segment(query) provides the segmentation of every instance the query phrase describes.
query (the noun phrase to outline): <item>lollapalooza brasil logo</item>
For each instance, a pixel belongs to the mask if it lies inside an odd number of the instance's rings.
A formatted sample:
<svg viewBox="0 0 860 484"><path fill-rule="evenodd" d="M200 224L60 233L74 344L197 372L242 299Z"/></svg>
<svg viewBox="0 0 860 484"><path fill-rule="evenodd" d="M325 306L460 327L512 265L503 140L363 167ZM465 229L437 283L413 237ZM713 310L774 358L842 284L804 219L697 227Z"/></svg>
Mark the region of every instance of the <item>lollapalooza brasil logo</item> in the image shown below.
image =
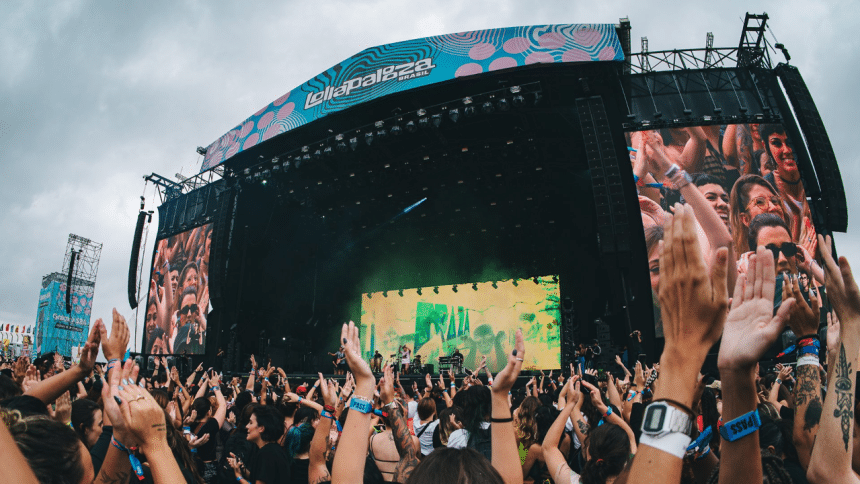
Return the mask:
<svg viewBox="0 0 860 484"><path fill-rule="evenodd" d="M426 58L416 62L412 62L396 65L390 65L379 69L369 74L357 76L346 81L338 87L327 86L323 91L312 92L307 95L304 108L308 109L320 105L324 102L338 97L347 96L355 90L372 86L380 83L394 80L399 81L404 81L429 75L432 69L436 67L433 63L432 58Z"/></svg>

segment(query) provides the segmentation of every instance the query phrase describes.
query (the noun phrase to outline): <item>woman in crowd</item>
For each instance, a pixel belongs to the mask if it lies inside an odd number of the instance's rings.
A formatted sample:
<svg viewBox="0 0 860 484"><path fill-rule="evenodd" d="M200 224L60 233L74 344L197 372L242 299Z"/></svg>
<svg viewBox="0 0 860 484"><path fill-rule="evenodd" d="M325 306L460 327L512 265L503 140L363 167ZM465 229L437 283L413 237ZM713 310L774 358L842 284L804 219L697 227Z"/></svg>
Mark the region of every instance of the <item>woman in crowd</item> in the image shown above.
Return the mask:
<svg viewBox="0 0 860 484"><path fill-rule="evenodd" d="M103 421L101 408L94 401L86 399L79 399L72 403L71 422L73 428L87 449L91 449L102 434Z"/></svg>
<svg viewBox="0 0 860 484"><path fill-rule="evenodd" d="M743 175L732 187L729 204L730 210L730 221L734 252L738 256L749 251L748 241L749 225L754 217L762 213L772 213L786 219L786 213L781 199L778 195L775 188L763 178L757 175Z"/></svg>

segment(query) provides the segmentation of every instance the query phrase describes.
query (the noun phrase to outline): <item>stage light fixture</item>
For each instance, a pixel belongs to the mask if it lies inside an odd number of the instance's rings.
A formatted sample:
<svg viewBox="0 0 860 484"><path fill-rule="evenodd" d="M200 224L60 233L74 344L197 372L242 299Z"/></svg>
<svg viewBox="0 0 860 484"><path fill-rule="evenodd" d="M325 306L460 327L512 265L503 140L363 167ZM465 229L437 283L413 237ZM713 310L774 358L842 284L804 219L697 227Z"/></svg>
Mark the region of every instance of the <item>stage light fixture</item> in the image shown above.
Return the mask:
<svg viewBox="0 0 860 484"><path fill-rule="evenodd" d="M441 114L433 114L431 118L433 127L438 128L439 128L442 122L442 118Z"/></svg>
<svg viewBox="0 0 860 484"><path fill-rule="evenodd" d="M553 275L552 278L552 280L554 283L558 283L559 281L559 279L557 275Z"/></svg>
<svg viewBox="0 0 860 484"><path fill-rule="evenodd" d="M518 281L515 277L513 280L512 278L512 283L514 286L518 286Z"/></svg>
<svg viewBox="0 0 860 484"><path fill-rule="evenodd" d="M419 296L422 295L422 290L423 289L419 288L417 289L417 293Z"/></svg>
<svg viewBox="0 0 860 484"><path fill-rule="evenodd" d="M492 283L492 287L495 289L498 289L497 281L493 281Z"/></svg>
<svg viewBox="0 0 860 484"><path fill-rule="evenodd" d="M311 159L311 155L309 154L304 154L302 158L303 162L309 162Z"/></svg>
<svg viewBox="0 0 860 484"><path fill-rule="evenodd" d="M406 130L411 133L415 133L417 131L418 127L415 123L414 121L409 121L406 125Z"/></svg>
<svg viewBox="0 0 860 484"><path fill-rule="evenodd" d="M521 86L516 85L509 88L510 93L512 94L516 94L521 92Z"/></svg>
<svg viewBox="0 0 860 484"><path fill-rule="evenodd" d="M492 102L488 101L487 101L483 103L482 108L482 112L486 114L490 114L490 113L494 112L495 108Z"/></svg>
<svg viewBox="0 0 860 484"><path fill-rule="evenodd" d="M263 169L262 176L264 178L268 178L271 176L271 172L269 169L265 169L264 171Z"/></svg>
<svg viewBox="0 0 860 484"><path fill-rule="evenodd" d="M384 139L386 138L388 133L387 132L385 129L378 129L376 133L376 137L380 139Z"/></svg>
<svg viewBox="0 0 860 484"><path fill-rule="evenodd" d="M397 136L398 136L402 133L402 129L399 125L395 124L395 125L391 127L390 131L392 135Z"/></svg>
<svg viewBox="0 0 860 484"><path fill-rule="evenodd" d="M525 103L525 98L520 94L515 94L512 99L512 103L514 107L520 107L524 105Z"/></svg>
<svg viewBox="0 0 860 484"><path fill-rule="evenodd" d="M507 99L506 98L502 98L498 100L497 105L499 110L502 111L507 111L510 109L510 105Z"/></svg>
<svg viewBox="0 0 860 484"><path fill-rule="evenodd" d="M301 148L301 152L304 153L308 153L310 149L309 150L309 146L306 145Z"/></svg>
<svg viewBox="0 0 860 484"><path fill-rule="evenodd" d="M457 285L453 285L452 288L453 292L458 292L458 290Z"/></svg>
<svg viewBox="0 0 860 484"><path fill-rule="evenodd" d="M372 299L372 293L369 293L367 294L369 299Z"/></svg>
<svg viewBox="0 0 860 484"><path fill-rule="evenodd" d="M459 119L460 113L459 109L456 108L454 109L449 110L449 118L452 122L456 123Z"/></svg>
<svg viewBox="0 0 860 484"><path fill-rule="evenodd" d="M433 291L435 294L439 294L439 287L437 286L435 286L433 290Z"/></svg>
<svg viewBox="0 0 860 484"><path fill-rule="evenodd" d="M542 99L544 97L538 92L534 92L532 96L533 96L534 101L533 101L536 106Z"/></svg>
<svg viewBox="0 0 860 484"><path fill-rule="evenodd" d="M424 129L428 128L430 125L430 121L431 120L426 117L421 117L418 123L421 128Z"/></svg>
<svg viewBox="0 0 860 484"><path fill-rule="evenodd" d="M267 180L265 179L263 179L261 183L263 186L267 185Z"/></svg>
<svg viewBox="0 0 860 484"><path fill-rule="evenodd" d="M349 140L349 144L350 148L354 151L357 149L358 143L358 138L356 137L351 137Z"/></svg>
<svg viewBox="0 0 860 484"><path fill-rule="evenodd" d="M203 147L199 146L196 149L197 153L201 155L205 156L207 152L207 149Z"/></svg>
<svg viewBox="0 0 860 484"><path fill-rule="evenodd" d="M334 151L331 146L327 146L323 151L323 152L326 157L330 157L333 156L334 152Z"/></svg>
<svg viewBox="0 0 860 484"><path fill-rule="evenodd" d="M368 132L364 134L364 139L367 145L369 146L372 144L373 140L373 136L374 136L372 132Z"/></svg>
<svg viewBox="0 0 860 484"><path fill-rule="evenodd" d="M401 290L398 290L398 294L401 298L402 297L404 296L403 289L399 289Z"/></svg>
<svg viewBox="0 0 860 484"><path fill-rule="evenodd" d="M537 276L535 276L534 278L533 276L533 281L535 284L539 284L540 282Z"/></svg>
<svg viewBox="0 0 860 484"><path fill-rule="evenodd" d="M383 291L382 293L383 297L387 297L386 298L388 297L387 292L388 291Z"/></svg>
<svg viewBox="0 0 860 484"><path fill-rule="evenodd" d="M464 97L462 101L464 105L469 105L473 103L473 101L471 97Z"/></svg>
<svg viewBox="0 0 860 484"><path fill-rule="evenodd" d="M473 283L472 285L472 289L475 291L479 290L478 289L477 283Z"/></svg>
<svg viewBox="0 0 860 484"><path fill-rule="evenodd" d="M280 165L276 165L278 164L272 166L272 172L278 172L280 169Z"/></svg>
<svg viewBox="0 0 860 484"><path fill-rule="evenodd" d="M251 171L250 168L245 168L243 172L247 177L248 174L249 176Z"/></svg>
<svg viewBox="0 0 860 484"><path fill-rule="evenodd" d="M419 117L422 117L426 115L427 114L426 110L422 108L423 109L418 109L416 112Z"/></svg>
<svg viewBox="0 0 860 484"><path fill-rule="evenodd" d="M464 108L464 112L467 117L471 117L475 115L476 114L476 110L475 106L469 105Z"/></svg>

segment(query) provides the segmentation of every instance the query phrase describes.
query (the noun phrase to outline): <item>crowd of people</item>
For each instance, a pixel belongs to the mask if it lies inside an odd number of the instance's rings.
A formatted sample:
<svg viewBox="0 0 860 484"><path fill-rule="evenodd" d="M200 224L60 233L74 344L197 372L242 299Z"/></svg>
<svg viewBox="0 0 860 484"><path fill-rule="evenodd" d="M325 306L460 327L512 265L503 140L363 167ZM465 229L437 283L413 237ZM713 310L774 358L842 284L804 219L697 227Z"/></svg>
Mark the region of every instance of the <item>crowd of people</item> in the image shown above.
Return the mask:
<svg viewBox="0 0 860 484"><path fill-rule="evenodd" d="M358 329L353 323L344 324L335 358L344 383L320 375L311 383L293 380L281 369L252 360L248 374L226 376L201 366L186 376L159 357L154 371L143 371L126 355L130 328L115 310L110 327L99 319L94 325L78 362L67 369L62 357L34 364L26 357L0 367L0 466L8 482L72 483L144 481L158 483L486 483L815 483L859 483L860 454L856 376L860 346L860 292L846 259L834 260L831 239L814 233L806 221L805 204L794 204L791 148L784 134L767 126L755 127L759 142L770 145L762 154L739 161L750 147L724 142L718 151L706 132L690 128L685 143L668 143L653 133L635 135L634 173L646 201L641 201L654 294L660 313L663 350L653 367L639 361L639 333L623 359L620 354L610 371L598 372L594 367L595 345L582 345L578 364L517 384L528 349L519 330L513 348L504 348L506 364L495 376L482 365L462 379L452 372L429 376L404 388L391 365L375 373L362 356ZM202 294L179 273L175 285L153 283L155 320L165 317L174 323L150 329L160 345L177 343L171 332L196 322L200 307L184 303L185 293ZM758 364L787 328L797 337L787 352L793 361L772 371ZM726 169L735 162L737 175L729 194L707 174L687 175L695 167ZM700 374L707 355L719 340L717 379ZM680 193L684 202L666 206L666 190L656 188L656 173ZM821 309L825 280L831 312ZM99 348L108 364L95 363Z"/></svg>
<svg viewBox="0 0 860 484"><path fill-rule="evenodd" d="M737 276L730 302L728 249L717 250L710 267L702 255L692 208L677 204L659 245L661 272L659 294L666 344L659 363L647 368L637 361L629 370L620 358L603 379L593 370L571 365L570 372L544 375L514 389L527 349L519 331L505 367L496 376L441 374L404 388L389 365L378 379L362 356L358 327L345 323L340 336L349 370L343 385L321 375L313 384L291 382L281 369L252 362L250 374L225 379L214 369L182 375L162 362L151 372L142 372L132 359L122 362L130 334L124 319L115 311L110 332L101 319L95 323L79 363L65 369L62 358L39 368L23 357L0 374L0 465L9 482L125 482L136 479L158 483L244 482L257 483L389 482L514 483L634 483L727 482L810 483L858 482L860 447L856 440L856 371L860 340L860 292L846 260L834 261L829 238L818 237L834 313L829 316L825 345L818 340L819 306L802 298L796 276L777 286L774 254L760 245L748 259L747 271ZM797 364L760 375L758 361L787 325L797 334ZM719 340L719 379L707 384L699 371L709 350ZM99 347L109 361L105 367L94 362ZM772 307L776 291L783 293L777 311Z"/></svg>

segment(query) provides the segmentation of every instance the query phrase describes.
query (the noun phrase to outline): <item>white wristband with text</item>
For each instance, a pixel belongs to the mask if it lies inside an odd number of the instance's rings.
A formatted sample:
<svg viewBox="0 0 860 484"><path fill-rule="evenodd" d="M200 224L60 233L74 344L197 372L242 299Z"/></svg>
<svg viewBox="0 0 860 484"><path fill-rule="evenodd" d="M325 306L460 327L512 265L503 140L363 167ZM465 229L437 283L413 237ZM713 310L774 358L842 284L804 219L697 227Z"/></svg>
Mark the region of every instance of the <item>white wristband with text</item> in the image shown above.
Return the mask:
<svg viewBox="0 0 860 484"><path fill-rule="evenodd" d="M683 460L687 448L693 439L684 433L677 432L673 432L658 438L642 433L640 440L640 444L644 444L675 456Z"/></svg>
<svg viewBox="0 0 860 484"><path fill-rule="evenodd" d="M797 359L797 363L796 366L800 366L811 365L819 366L819 360L818 356L812 355L804 355Z"/></svg>

